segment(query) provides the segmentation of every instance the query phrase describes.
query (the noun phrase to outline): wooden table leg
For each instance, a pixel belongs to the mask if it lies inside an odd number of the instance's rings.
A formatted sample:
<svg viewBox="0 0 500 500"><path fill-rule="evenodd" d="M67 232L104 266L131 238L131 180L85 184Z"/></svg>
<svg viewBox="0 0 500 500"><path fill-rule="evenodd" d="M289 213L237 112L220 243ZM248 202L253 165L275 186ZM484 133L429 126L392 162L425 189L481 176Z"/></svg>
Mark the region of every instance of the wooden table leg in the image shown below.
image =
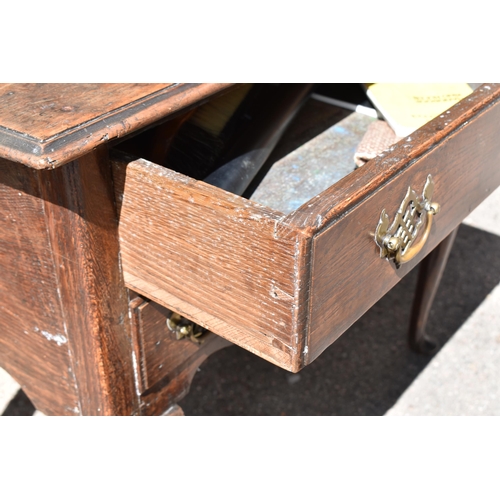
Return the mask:
<svg viewBox="0 0 500 500"><path fill-rule="evenodd" d="M117 217L107 150L101 147L74 161L55 170L36 171L4 160L0 161L0 357L0 363L20 384L37 408L46 414L59 415L130 415L138 412L138 400L133 365L127 294L120 267Z"/></svg>
<svg viewBox="0 0 500 500"><path fill-rule="evenodd" d="M458 230L458 226L421 262L409 330L409 340L411 348L416 351L423 354L432 354L438 350L438 344L426 335L426 326L430 310L438 288L452 247Z"/></svg>

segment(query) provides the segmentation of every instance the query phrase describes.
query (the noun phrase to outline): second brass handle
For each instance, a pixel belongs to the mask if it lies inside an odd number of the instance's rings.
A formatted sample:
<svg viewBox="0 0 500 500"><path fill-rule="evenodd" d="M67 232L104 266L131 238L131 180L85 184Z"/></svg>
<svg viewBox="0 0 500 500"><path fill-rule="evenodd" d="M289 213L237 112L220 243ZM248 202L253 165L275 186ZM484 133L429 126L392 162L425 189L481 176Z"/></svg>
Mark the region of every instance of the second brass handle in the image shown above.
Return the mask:
<svg viewBox="0 0 500 500"><path fill-rule="evenodd" d="M440 208L439 203L431 203L426 211L426 221L424 231L417 244L413 244L404 252L399 252L402 242L400 237L393 237L389 238L387 244L389 251L395 253L394 259L397 265L400 265L408 262L414 258L423 248L429 236L431 229L434 215L438 213Z"/></svg>
<svg viewBox="0 0 500 500"><path fill-rule="evenodd" d="M431 201L434 185L431 175L428 174L422 196L418 197L413 189L409 187L406 195L390 226L389 218L385 210L383 210L375 233L375 241L381 250L380 256L394 261L397 267L412 260L423 248L430 234L434 216L438 213L440 208L439 204ZM417 241L422 223L422 217L425 213L425 226L420 237Z"/></svg>

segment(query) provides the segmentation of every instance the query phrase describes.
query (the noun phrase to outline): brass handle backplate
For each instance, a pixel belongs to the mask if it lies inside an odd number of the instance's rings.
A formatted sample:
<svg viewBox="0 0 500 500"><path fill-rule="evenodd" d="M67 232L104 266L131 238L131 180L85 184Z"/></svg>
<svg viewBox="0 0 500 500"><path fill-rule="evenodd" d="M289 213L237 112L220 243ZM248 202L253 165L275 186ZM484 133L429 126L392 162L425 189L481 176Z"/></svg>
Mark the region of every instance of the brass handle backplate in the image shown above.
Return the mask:
<svg viewBox="0 0 500 500"><path fill-rule="evenodd" d="M430 174L428 175L421 199L418 197L414 190L409 187L405 197L401 204L391 225L385 209L383 209L375 233L375 240L380 249L380 256L394 261L396 267L411 260L418 254L425 244L429 236L434 216L439 210L439 204L431 202L434 189L434 183ZM415 242L425 218L425 227L419 242Z"/></svg>
<svg viewBox="0 0 500 500"><path fill-rule="evenodd" d="M169 330L176 335L176 339L179 340L186 338L197 344L203 343L203 338L201 338L207 331L207 330L191 321L172 311L166 320L166 324Z"/></svg>

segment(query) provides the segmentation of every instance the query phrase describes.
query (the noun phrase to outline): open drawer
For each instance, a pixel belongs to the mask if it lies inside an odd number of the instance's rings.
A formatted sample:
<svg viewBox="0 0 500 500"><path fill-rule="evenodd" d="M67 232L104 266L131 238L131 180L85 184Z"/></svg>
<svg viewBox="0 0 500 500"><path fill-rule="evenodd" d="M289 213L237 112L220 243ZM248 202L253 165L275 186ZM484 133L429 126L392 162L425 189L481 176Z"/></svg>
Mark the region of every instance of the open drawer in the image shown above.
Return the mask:
<svg viewBox="0 0 500 500"><path fill-rule="evenodd" d="M407 273L458 225L470 212L500 184L500 85L482 85L452 108L359 169L354 171L289 214L272 209L147 161L114 150L110 154L118 206L121 255L126 286L287 370L297 371L312 361ZM379 227L383 210L388 216L390 226L399 208L423 205L419 230L411 249L422 249L407 262L396 263L375 241L378 228L386 246L394 243L389 241L395 228ZM432 200L423 198L424 187L430 175L433 182ZM429 218L431 201L439 203L440 211ZM406 199L410 187L417 197Z"/></svg>

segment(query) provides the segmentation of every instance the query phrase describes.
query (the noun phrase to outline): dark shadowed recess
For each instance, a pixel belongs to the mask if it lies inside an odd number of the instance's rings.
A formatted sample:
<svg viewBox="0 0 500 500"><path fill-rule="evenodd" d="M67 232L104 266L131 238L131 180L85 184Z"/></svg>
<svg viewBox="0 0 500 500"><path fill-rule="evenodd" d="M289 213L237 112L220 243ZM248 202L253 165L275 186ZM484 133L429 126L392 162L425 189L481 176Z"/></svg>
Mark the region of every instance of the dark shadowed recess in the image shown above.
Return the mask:
<svg viewBox="0 0 500 500"><path fill-rule="evenodd" d="M3 412L2 416L31 416L36 410L35 408L25 393L20 389Z"/></svg>
<svg viewBox="0 0 500 500"><path fill-rule="evenodd" d="M180 403L186 415L384 415L393 405L432 358L412 352L407 345L407 330L417 277L418 267L408 275L362 317L316 360L297 374L291 374L235 346L219 351L206 361L195 376L189 395ZM491 291L500 281L500 237L462 224L460 228L431 311L427 331L443 345L448 341Z"/></svg>
<svg viewBox="0 0 500 500"><path fill-rule="evenodd" d="M317 359L298 374L289 373L236 346L229 347L212 355L200 368L194 379L189 395L180 403L186 415L382 415L386 413L432 358L411 352L407 343L407 330L417 275L417 267L376 304ZM491 291L500 281L500 237L462 224L429 317L428 332L443 345L448 341ZM32 415L35 409L23 392L19 391L2 415Z"/></svg>

